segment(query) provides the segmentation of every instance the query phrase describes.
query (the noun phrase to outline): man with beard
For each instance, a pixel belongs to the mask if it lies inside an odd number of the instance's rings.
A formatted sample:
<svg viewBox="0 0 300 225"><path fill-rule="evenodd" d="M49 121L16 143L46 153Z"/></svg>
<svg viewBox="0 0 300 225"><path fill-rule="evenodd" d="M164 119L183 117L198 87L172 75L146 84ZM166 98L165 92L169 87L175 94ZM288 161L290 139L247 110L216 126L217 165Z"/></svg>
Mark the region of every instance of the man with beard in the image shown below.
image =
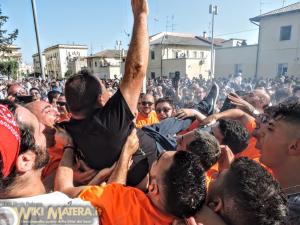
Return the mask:
<svg viewBox="0 0 300 225"><path fill-rule="evenodd" d="M37 118L42 125L44 129L42 131L46 138L47 147L50 158L49 162L44 168L42 173L42 177L44 184L49 191L53 190L54 184L55 173L63 154L63 149L70 141L70 137L63 129L56 126L56 123L59 117L59 114L56 108L53 107L50 103L43 101L36 101L26 105L26 108L30 110ZM76 167L81 167L82 172L77 168L74 172L74 181L78 184L86 184L96 176L97 171L91 169L86 166L79 165L79 161Z"/></svg>
<svg viewBox="0 0 300 225"><path fill-rule="evenodd" d="M45 138L41 131L42 129L36 117L27 109L9 102L1 102L7 105L0 104L0 150L1 154L0 177L0 205L1 219L7 221L11 224L17 223L18 218L14 218L18 216L22 224L27 224L36 223L36 221L45 220L44 215L37 214L32 211L28 210L29 214L27 218L24 214L16 214L11 207L16 208L17 206L30 207L44 207L45 210L50 207L59 205L63 206L67 205L71 206L75 204L82 206L91 207L89 204L80 200L72 200L62 193L56 192L47 194L41 178L42 168L47 164L49 157L46 148L46 143ZM92 217L92 224L98 224L97 217ZM58 216L53 224L60 224ZM33 204L28 206L27 204Z"/></svg>

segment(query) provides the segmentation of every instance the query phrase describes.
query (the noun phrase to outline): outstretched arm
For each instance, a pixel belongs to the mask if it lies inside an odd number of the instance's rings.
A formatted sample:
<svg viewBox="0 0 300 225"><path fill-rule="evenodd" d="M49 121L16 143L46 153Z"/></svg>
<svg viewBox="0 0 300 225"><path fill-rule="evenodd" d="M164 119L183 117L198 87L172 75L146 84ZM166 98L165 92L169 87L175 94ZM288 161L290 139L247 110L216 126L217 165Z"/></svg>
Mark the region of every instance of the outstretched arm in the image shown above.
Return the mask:
<svg viewBox="0 0 300 225"><path fill-rule="evenodd" d="M136 110L139 96L142 86L146 74L148 62L149 46L149 39L147 27L148 5L147 0L133 0L131 1L134 19L133 33L125 65L125 73L120 85L120 90L133 114Z"/></svg>
<svg viewBox="0 0 300 225"><path fill-rule="evenodd" d="M215 114L212 115L203 120L203 123L204 125L213 123L221 119L228 119L239 120L242 124L246 126L249 122L254 120L255 118L251 116L245 112L239 109L230 109L223 112Z"/></svg>

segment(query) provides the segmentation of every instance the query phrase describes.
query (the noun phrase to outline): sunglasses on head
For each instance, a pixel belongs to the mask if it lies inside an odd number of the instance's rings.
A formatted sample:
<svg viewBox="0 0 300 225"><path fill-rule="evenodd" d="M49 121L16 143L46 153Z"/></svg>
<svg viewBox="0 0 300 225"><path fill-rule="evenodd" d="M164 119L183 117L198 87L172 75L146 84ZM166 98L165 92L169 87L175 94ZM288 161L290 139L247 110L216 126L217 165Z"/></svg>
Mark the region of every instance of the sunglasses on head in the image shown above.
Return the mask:
<svg viewBox="0 0 300 225"><path fill-rule="evenodd" d="M144 106L148 106L146 105L151 106L155 103L151 102L148 102L144 101L140 103Z"/></svg>
<svg viewBox="0 0 300 225"><path fill-rule="evenodd" d="M165 112L163 113L167 113L172 109L170 108L157 108L156 111L158 113Z"/></svg>

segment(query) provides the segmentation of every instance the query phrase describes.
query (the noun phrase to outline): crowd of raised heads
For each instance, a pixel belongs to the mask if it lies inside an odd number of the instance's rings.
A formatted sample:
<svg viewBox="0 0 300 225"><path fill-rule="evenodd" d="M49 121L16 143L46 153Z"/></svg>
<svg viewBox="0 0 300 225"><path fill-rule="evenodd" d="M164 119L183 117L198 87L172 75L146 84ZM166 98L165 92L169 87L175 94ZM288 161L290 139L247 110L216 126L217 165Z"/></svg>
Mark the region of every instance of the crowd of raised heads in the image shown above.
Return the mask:
<svg viewBox="0 0 300 225"><path fill-rule="evenodd" d="M149 42L147 28L148 6L147 0L131 0L134 22L132 39L129 47L123 79L102 80L85 69L63 80L46 80L27 78L21 81L1 81L0 104L0 224L55 224L164 225L174 224L205 225L300 225L300 113L300 98L299 78L285 75L269 79L265 78L251 79L241 72L235 76L225 78L203 79L201 75L196 78L156 78L147 80L146 90L141 90L146 76L149 52Z"/></svg>

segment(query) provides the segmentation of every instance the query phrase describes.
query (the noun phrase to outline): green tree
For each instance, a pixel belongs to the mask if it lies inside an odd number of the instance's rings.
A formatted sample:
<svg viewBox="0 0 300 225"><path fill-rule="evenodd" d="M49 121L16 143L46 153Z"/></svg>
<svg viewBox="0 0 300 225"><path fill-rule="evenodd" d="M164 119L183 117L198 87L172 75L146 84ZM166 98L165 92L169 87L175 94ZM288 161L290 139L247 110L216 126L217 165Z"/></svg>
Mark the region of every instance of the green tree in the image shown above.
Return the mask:
<svg viewBox="0 0 300 225"><path fill-rule="evenodd" d="M12 44L15 39L17 38L18 34L18 29L14 30L12 33L8 33L7 35L7 30L4 29L4 25L7 21L9 17L2 15L1 5L0 8L0 53L1 51L3 55L4 52L8 52L9 50L8 46Z"/></svg>
<svg viewBox="0 0 300 225"><path fill-rule="evenodd" d="M17 78L17 74L19 65L17 61L13 60L8 60L10 61L6 61L0 62L0 73L4 75L8 76L8 78L13 77L11 78L15 79Z"/></svg>

